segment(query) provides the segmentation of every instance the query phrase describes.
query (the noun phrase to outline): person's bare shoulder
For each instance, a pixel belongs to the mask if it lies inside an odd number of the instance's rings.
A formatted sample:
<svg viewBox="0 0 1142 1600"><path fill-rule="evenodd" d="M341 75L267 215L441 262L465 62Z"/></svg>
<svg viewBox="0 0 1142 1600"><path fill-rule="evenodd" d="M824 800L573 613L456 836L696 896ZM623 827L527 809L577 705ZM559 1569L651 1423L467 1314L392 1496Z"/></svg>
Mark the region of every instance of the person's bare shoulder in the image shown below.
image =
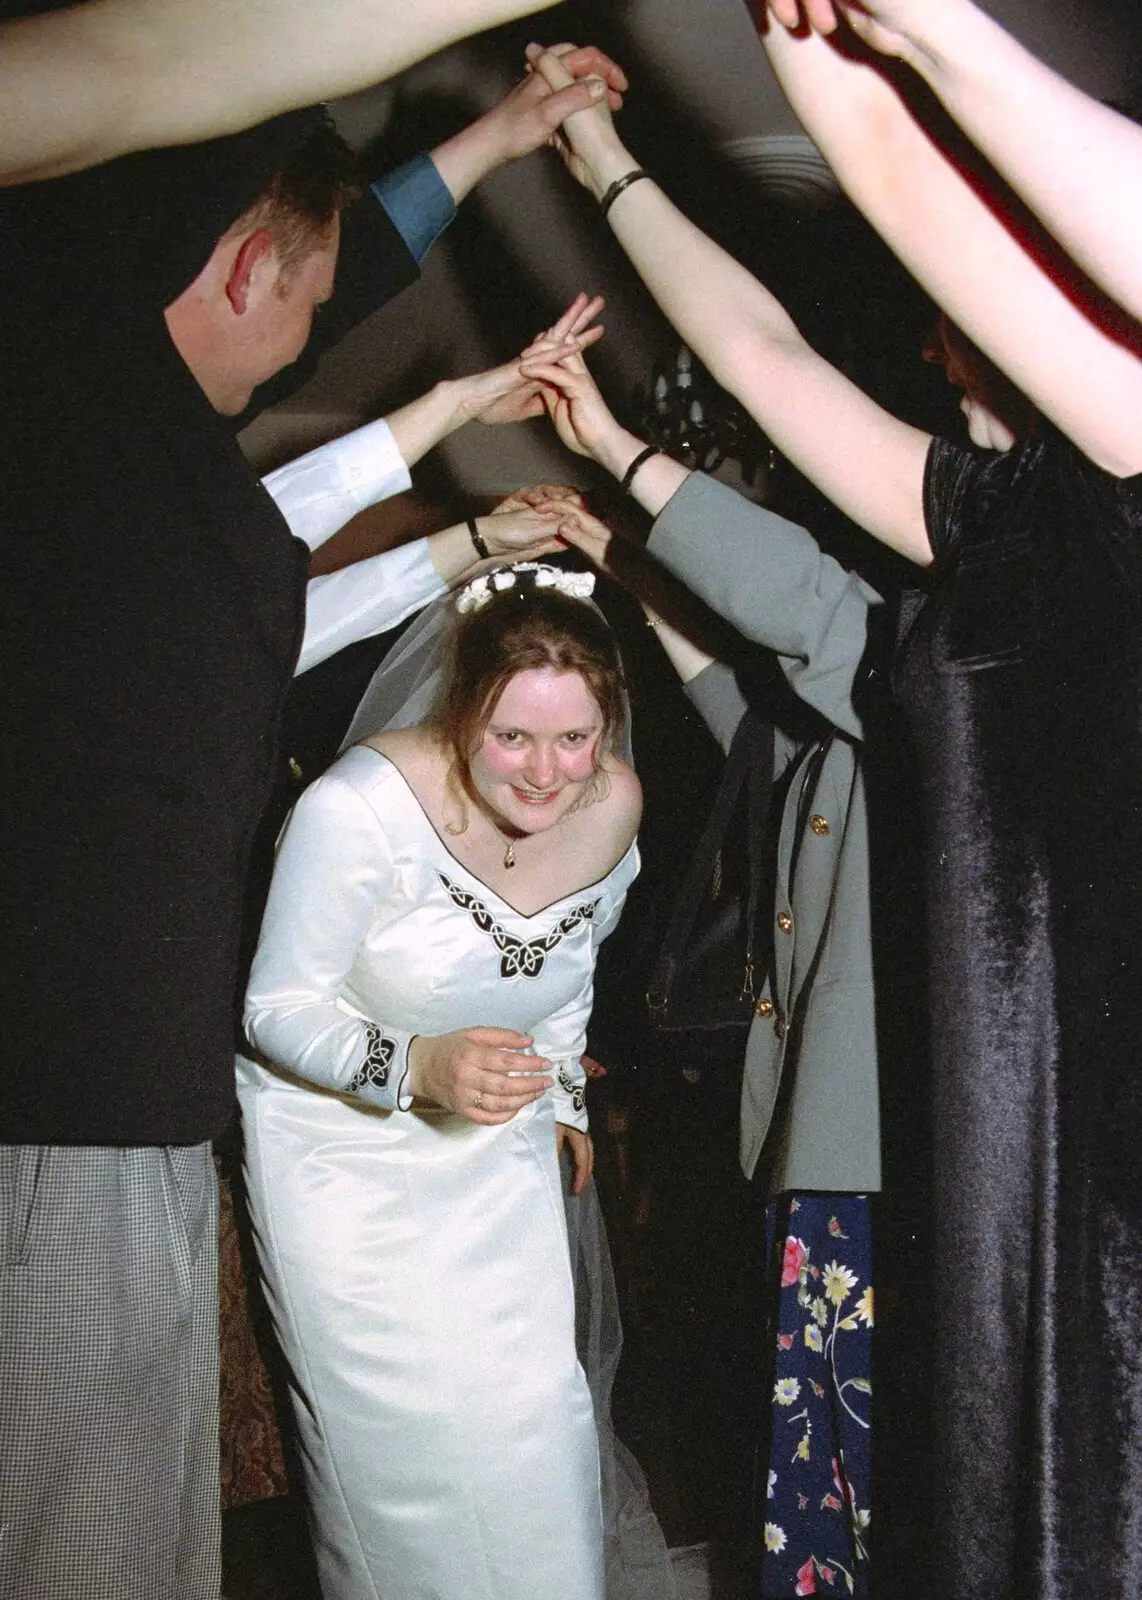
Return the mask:
<svg viewBox="0 0 1142 1600"><path fill-rule="evenodd" d="M611 787L606 801L613 840L620 854L624 853L636 836L642 815L643 799L641 784L631 765L614 756L606 763L606 772Z"/></svg>

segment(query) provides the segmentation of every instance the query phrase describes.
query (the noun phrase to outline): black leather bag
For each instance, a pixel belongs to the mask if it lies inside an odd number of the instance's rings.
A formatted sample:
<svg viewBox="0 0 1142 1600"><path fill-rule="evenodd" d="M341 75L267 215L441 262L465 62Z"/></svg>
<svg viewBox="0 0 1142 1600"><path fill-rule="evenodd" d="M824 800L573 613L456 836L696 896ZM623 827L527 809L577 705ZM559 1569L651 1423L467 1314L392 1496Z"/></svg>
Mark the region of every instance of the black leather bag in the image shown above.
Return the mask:
<svg viewBox="0 0 1142 1600"><path fill-rule="evenodd" d="M770 817L773 788L774 738L772 725L746 711L735 733L712 808L676 895L665 932L656 955L646 993L649 1032L672 1047L684 1064L704 1065L724 1058L740 1063L758 995L769 966L774 885Z"/></svg>

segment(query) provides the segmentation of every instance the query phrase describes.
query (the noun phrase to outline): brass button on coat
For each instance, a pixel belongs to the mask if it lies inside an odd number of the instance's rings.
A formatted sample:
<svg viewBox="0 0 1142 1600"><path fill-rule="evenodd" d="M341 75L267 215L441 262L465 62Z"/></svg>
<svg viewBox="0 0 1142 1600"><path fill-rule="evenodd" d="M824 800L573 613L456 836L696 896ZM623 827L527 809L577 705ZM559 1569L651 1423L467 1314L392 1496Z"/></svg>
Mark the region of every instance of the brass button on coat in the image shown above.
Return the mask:
<svg viewBox="0 0 1142 1600"><path fill-rule="evenodd" d="M791 933L793 928L793 919L787 912L780 912L776 919L778 928L785 934Z"/></svg>
<svg viewBox="0 0 1142 1600"><path fill-rule="evenodd" d="M814 834L823 837L829 834L830 828L827 819L819 814L814 814L810 816L809 825Z"/></svg>
<svg viewBox="0 0 1142 1600"><path fill-rule="evenodd" d="M766 998L762 998L757 1003L755 1010L755 1014L760 1018L768 1018L774 1013L774 1007L772 1001Z"/></svg>
<svg viewBox="0 0 1142 1600"><path fill-rule="evenodd" d="M775 1035L780 1040L784 1038L787 1030L787 1025L785 1019L780 1016L775 1019L774 1027Z"/></svg>

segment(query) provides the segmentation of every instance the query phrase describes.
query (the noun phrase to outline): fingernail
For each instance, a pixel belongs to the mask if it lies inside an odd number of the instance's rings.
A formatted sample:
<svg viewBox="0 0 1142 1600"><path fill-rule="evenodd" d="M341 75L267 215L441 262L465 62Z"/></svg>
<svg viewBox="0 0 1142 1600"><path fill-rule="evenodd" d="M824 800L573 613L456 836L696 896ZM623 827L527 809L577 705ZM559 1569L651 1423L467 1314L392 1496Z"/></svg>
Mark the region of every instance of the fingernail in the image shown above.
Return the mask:
<svg viewBox="0 0 1142 1600"><path fill-rule="evenodd" d="M592 99L596 101L601 99L606 92L606 84L600 79L591 77L588 81L589 92Z"/></svg>

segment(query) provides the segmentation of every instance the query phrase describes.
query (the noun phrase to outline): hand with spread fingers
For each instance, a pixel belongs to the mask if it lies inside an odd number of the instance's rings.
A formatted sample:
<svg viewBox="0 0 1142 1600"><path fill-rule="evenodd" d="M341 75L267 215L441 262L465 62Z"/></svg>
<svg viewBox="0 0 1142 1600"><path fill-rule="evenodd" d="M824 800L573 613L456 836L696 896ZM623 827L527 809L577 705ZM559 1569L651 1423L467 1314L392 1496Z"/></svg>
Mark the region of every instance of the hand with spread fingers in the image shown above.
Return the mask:
<svg viewBox="0 0 1142 1600"><path fill-rule="evenodd" d="M589 296L581 290L561 316L550 328L540 331L521 354L521 359L547 359L555 350L566 346L568 354L579 352L595 343L604 335L604 326L596 321L607 304L603 296Z"/></svg>
<svg viewBox="0 0 1142 1600"><path fill-rule="evenodd" d="M550 1063L543 1058L524 1055L532 1038L509 1029L479 1026L438 1036L417 1035L409 1046L409 1075L412 1092L474 1122L491 1126L505 1123L551 1088Z"/></svg>
<svg viewBox="0 0 1142 1600"><path fill-rule="evenodd" d="M452 381L455 415L459 422L475 420L488 425L510 424L543 414L545 408L540 382L522 373L523 361L557 361L578 353L602 337L603 327L590 325L603 303L601 299L589 302L582 294L549 333L532 342L519 356L497 367ZM574 332L561 331L573 326Z"/></svg>
<svg viewBox="0 0 1142 1600"><path fill-rule="evenodd" d="M578 353L601 338L604 330L595 320L605 303L601 297L590 298L580 293L550 330L534 339L518 357L496 368L453 380L455 416L461 421L477 420L489 425L513 423L543 414L544 404L539 381L522 373L523 362L553 362Z"/></svg>

